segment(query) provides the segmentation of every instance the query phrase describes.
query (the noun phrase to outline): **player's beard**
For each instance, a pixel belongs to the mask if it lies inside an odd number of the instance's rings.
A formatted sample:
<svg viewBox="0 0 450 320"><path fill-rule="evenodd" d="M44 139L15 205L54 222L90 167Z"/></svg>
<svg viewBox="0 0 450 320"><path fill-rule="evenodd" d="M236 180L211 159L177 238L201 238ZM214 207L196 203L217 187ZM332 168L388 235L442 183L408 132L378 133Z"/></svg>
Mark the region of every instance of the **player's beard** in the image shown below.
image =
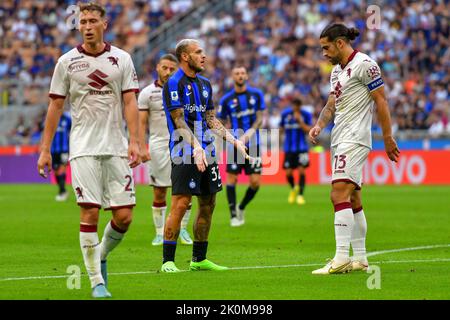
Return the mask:
<svg viewBox="0 0 450 320"><path fill-rule="evenodd" d="M191 57L188 61L188 65L190 69L194 71L196 73L202 72L204 69L203 67L196 65L192 58Z"/></svg>

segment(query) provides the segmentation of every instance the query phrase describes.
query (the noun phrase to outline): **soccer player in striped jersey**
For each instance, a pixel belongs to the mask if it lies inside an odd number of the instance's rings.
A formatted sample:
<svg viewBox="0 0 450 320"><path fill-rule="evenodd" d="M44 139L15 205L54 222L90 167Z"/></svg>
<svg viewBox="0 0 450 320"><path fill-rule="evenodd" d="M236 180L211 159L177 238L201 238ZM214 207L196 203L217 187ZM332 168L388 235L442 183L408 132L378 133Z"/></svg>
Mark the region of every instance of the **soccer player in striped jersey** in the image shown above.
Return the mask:
<svg viewBox="0 0 450 320"><path fill-rule="evenodd" d="M378 64L367 55L352 48L350 41L354 40L360 33L356 28L348 28L342 24L333 24L326 27L320 35L320 43L324 57L328 59L334 66L330 79L331 89L328 100L317 121L309 133L310 141L315 144L321 131L334 118L334 125L331 136L332 184L331 197L335 213L334 218L336 245L335 257L323 267L313 271L312 274L324 274L343 273L355 270L367 270L368 264L365 245L367 225L361 199L362 175L362 168L372 147L371 130L372 118L375 104L379 123L382 129L386 154L391 161L397 161L400 152L392 135L390 113L384 90L384 84ZM353 250L353 258L350 258L350 245Z"/></svg>
<svg viewBox="0 0 450 320"><path fill-rule="evenodd" d="M139 90L138 80L131 57L128 53L103 41L103 34L107 27L104 8L96 3L80 4L78 27L84 42L60 57L55 67L49 93L50 99L42 141L38 167L39 174L46 178L45 168L50 169L52 165L50 146L63 110L65 98L69 96L72 119L72 127L70 137L70 160L72 172L72 184L80 210L80 245L83 258L90 281L94 298L107 298L112 296L107 289L107 256L122 240L132 220L132 210L136 203L132 169L140 164L140 154L138 136L138 112L136 94ZM98 237L97 230L99 209L112 210L112 219L107 223L101 243ZM123 125L124 119L128 129L128 138Z"/></svg>
<svg viewBox="0 0 450 320"><path fill-rule="evenodd" d="M143 89L138 97L140 125L139 127L141 147L141 157L143 162L148 161L150 183L153 187L153 201L152 210L153 220L156 231L156 235L151 245L158 246L163 244L163 235L166 207L166 197L167 189L172 185L171 178L171 166L169 146L170 136L167 126L167 122L162 100L162 90L169 77L178 69L178 62L175 56L171 54L165 54L160 59L156 68L158 79L153 83ZM191 245L193 242L186 228L189 221L191 206L189 206L181 222L180 238L182 244ZM146 150L145 141L145 137L148 126L149 130L149 150Z"/></svg>
<svg viewBox="0 0 450 320"><path fill-rule="evenodd" d="M250 156L256 159L260 159L260 141L259 130L262 125L263 112L265 108L264 96L261 90L251 87L247 85L248 76L246 68L241 66L237 66L232 69L232 78L234 82L234 88L223 96L220 101L218 111L218 118L225 122L229 119L234 136L245 144L249 151ZM228 145L227 160L227 196L231 218L230 223L233 227L242 226L245 222L245 208L255 196L260 186L260 179L262 168L261 161L256 161L251 163L234 150L232 146ZM236 187L238 176L244 170L245 174L250 176L249 184L244 197L240 203L236 203Z"/></svg>
<svg viewBox="0 0 450 320"><path fill-rule="evenodd" d="M309 165L309 155L308 151L309 147L306 139L306 135L312 127L312 115L308 111L301 109L302 101L296 97L292 102L292 107L289 107L284 110L281 115L280 128L284 133L284 149L285 157L283 166L286 172L286 177L291 189L288 199L288 202L292 204L296 202L300 205L305 204L304 195L306 181L305 170ZM293 170L298 169L299 175L299 184L296 186L294 181Z"/></svg>
<svg viewBox="0 0 450 320"><path fill-rule="evenodd" d="M172 184L172 190L171 209L164 228L163 259L162 272L180 272L174 262L181 221L191 201L193 195L197 196L199 206L193 229L194 233L194 238L192 258L189 269L193 271L210 270L217 271L229 269L212 262L206 258L208 240L217 193L223 188L215 154L213 130L215 134L231 143L247 158L245 146L242 142L234 138L216 117L213 103L212 88L208 79L198 74L204 70L206 56L203 49L198 41L193 39L183 39L176 45L176 54L180 68L168 80L163 89L163 104L165 109L170 137L169 145L172 164L171 178Z"/></svg>
<svg viewBox="0 0 450 320"><path fill-rule="evenodd" d="M69 156L69 139L71 127L71 122L70 113L64 112L61 117L57 127L53 141L51 146L52 166L53 171L54 169L55 178L59 188L59 192L55 198L56 201L66 201L68 197L68 193L65 188L66 176L66 166L68 162Z"/></svg>

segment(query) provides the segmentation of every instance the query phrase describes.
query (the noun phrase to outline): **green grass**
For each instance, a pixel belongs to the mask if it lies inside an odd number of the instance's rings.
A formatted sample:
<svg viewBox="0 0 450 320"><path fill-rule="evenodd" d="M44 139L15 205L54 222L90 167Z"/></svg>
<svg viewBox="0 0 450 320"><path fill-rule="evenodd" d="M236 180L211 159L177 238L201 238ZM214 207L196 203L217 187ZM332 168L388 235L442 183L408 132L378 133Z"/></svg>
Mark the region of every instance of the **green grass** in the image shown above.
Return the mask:
<svg viewBox="0 0 450 320"><path fill-rule="evenodd" d="M225 192L219 193L209 241L208 258L217 263L231 267L253 267L274 266L270 268L239 269L222 272L187 272L176 274L163 274L155 272L161 267L162 247L151 247L154 231L150 209L152 199L150 187L137 186L138 205L134 212L134 221L124 241L109 257L109 288L115 299L211 299L215 300L242 299L289 299L450 299L450 246L425 250L405 251L381 254L370 258L370 262L379 266L381 271L381 289L368 290L367 281L371 275L363 272L329 276L312 276L311 271L333 255L335 247L332 206L329 200L329 186L308 186L306 194L307 204L301 207L287 204L287 186L263 186L246 211L246 224L239 228L230 228ZM69 265L78 265L85 271L79 246L79 211L72 194L68 203L54 202L56 187L45 185L0 185L0 203L2 219L0 226L0 299L90 299L89 279L83 273L80 290L68 290L66 278L23 279L4 280L10 278L64 276ZM363 201L368 223L368 235L367 248L369 252L432 245L450 244L450 186L366 186L363 191ZM176 263L179 268L187 270L191 255L191 247L178 245ZM111 213L102 212L99 230L101 235ZM239 199L243 196L246 187L238 186ZM113 274L143 272L138 274Z"/></svg>

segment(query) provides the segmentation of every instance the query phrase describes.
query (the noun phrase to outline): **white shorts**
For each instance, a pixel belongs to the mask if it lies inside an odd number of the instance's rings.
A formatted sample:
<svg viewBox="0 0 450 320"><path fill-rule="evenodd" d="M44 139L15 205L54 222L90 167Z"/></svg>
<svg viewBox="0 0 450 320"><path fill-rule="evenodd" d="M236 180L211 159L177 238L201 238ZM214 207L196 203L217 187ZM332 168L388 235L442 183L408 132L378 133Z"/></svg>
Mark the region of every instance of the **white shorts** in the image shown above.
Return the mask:
<svg viewBox="0 0 450 320"><path fill-rule="evenodd" d="M361 189L362 181L362 176L363 166L367 158L371 148L355 143L341 143L331 148L332 181L332 183L343 181L350 182L356 185L356 190Z"/></svg>
<svg viewBox="0 0 450 320"><path fill-rule="evenodd" d="M71 161L72 175L72 184L77 200L78 205L85 204L96 206L105 210L119 209L125 207L132 207L136 204L135 197L135 190L132 169L129 167L127 158L112 156L84 156L75 158Z"/></svg>
<svg viewBox="0 0 450 320"><path fill-rule="evenodd" d="M150 152L151 160L147 162L149 171L149 185L160 187L172 187L171 178L171 163L169 147L165 144L160 146L156 145L150 147Z"/></svg>

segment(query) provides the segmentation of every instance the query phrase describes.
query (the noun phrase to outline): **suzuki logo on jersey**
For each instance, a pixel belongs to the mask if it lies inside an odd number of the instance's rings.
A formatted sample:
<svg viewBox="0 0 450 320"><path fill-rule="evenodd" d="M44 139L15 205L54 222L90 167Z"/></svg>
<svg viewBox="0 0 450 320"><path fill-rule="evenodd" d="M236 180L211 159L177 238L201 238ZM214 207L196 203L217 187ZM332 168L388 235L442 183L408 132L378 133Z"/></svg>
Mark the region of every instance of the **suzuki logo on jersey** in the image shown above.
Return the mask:
<svg viewBox="0 0 450 320"><path fill-rule="evenodd" d="M339 81L338 81L334 89L334 93L336 98L340 98L339 97L342 93L341 88L342 90L342 86Z"/></svg>
<svg viewBox="0 0 450 320"><path fill-rule="evenodd" d="M114 67L115 64L118 68L119 66L118 67L118 62L119 58L117 57L113 57L111 56L106 58L111 62Z"/></svg>
<svg viewBox="0 0 450 320"><path fill-rule="evenodd" d="M108 85L108 82L104 81L103 78L107 78L109 76L100 71L101 70L96 69L93 73L89 74L88 77L89 79L93 80L93 81L89 83L89 85L99 90L105 86Z"/></svg>

